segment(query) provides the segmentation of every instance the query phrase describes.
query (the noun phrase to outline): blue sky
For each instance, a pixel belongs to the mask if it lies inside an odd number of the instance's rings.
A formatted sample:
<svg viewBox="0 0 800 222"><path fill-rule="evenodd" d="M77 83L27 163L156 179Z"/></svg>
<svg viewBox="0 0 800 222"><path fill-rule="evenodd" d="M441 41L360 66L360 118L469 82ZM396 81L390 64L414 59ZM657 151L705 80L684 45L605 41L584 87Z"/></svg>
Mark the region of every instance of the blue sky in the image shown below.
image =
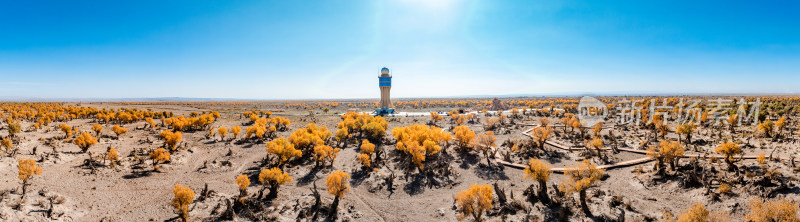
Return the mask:
<svg viewBox="0 0 800 222"><path fill-rule="evenodd" d="M380 67L389 66L394 76L393 97L434 97L476 95L591 93L800 93L800 6L792 1L584 1L420 0L358 1L0 1L0 97L53 98L107 98L186 97L268 99L339 98L373 98L378 96L377 77Z"/></svg>

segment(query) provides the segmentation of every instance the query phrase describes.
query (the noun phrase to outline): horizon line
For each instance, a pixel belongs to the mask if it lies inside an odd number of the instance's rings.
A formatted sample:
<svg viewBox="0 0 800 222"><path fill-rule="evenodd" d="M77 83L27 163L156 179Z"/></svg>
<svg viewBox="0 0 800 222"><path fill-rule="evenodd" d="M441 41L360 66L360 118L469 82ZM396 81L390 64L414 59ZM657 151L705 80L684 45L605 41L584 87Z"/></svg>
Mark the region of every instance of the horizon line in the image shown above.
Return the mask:
<svg viewBox="0 0 800 222"><path fill-rule="evenodd" d="M112 98L67 98L45 97L12 97L0 97L0 102L188 102L211 101L296 101L341 100L379 100L379 97L345 98L305 98L283 99L264 99L242 98L218 98L196 97L134 97ZM455 99L484 98L519 98L542 97L578 97L587 96L612 97L658 96L656 97L671 96L800 96L800 93L554 93L550 94L512 94L490 95L474 95L452 96L430 97L397 97L391 99Z"/></svg>

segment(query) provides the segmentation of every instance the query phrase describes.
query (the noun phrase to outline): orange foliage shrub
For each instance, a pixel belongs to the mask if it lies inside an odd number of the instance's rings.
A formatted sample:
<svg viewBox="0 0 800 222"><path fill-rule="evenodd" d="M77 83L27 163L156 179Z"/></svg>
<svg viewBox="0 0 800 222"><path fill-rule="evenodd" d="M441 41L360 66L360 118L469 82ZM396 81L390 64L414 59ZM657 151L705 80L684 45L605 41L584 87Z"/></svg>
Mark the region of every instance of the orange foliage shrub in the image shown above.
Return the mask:
<svg viewBox="0 0 800 222"><path fill-rule="evenodd" d="M228 129L227 128L223 126L223 127L218 128L218 135L220 135L221 139L221 140L225 140L224 139L228 131Z"/></svg>
<svg viewBox="0 0 800 222"><path fill-rule="evenodd" d="M21 132L21 126L19 122L20 121L16 121L10 118L8 118L6 119L9 135L13 138L16 134Z"/></svg>
<svg viewBox="0 0 800 222"><path fill-rule="evenodd" d="M12 140L7 137L0 140L0 146L1 146L5 149L3 150L7 152L13 147L13 143Z"/></svg>
<svg viewBox="0 0 800 222"><path fill-rule="evenodd" d="M328 140L333 134L324 126L318 127L315 123L310 123L304 128L298 129L290 135L289 140L294 146L306 153L310 153L316 146L325 145Z"/></svg>
<svg viewBox="0 0 800 222"><path fill-rule="evenodd" d="M678 217L677 222L694 222L698 221L709 222L724 222L728 221L728 214L718 213L713 213L705 209L704 204L696 203L693 205L682 214Z"/></svg>
<svg viewBox="0 0 800 222"><path fill-rule="evenodd" d="M436 123L444 119L443 118L440 114L439 114L435 112L430 112L431 122L432 120L433 125L436 125Z"/></svg>
<svg viewBox="0 0 800 222"><path fill-rule="evenodd" d="M374 151L375 147L375 145L371 143L367 140L363 140L362 143L360 150L360 154L358 157L359 162L364 166L366 167L370 167L371 165L371 156Z"/></svg>
<svg viewBox="0 0 800 222"><path fill-rule="evenodd" d="M671 141L662 140L659 146L651 146L647 151L647 155L654 158L656 160L656 164L657 174L663 175L664 171L664 164L667 163L670 165L671 170L675 170L675 166L678 159L683 155L685 150L679 142L675 141L669 142Z"/></svg>
<svg viewBox="0 0 800 222"><path fill-rule="evenodd" d="M149 157L153 162L153 166L155 171L159 171L158 164L160 162L165 162L170 160L170 154L163 148L159 148L149 153Z"/></svg>
<svg viewBox="0 0 800 222"><path fill-rule="evenodd" d="M758 123L758 128L759 132L761 132L764 137L771 137L771 132L772 132L774 127L774 123L770 120L767 120L763 122L759 124Z"/></svg>
<svg viewBox="0 0 800 222"><path fill-rule="evenodd" d="M549 201L549 199L547 196L547 186L546 184L549 179L551 173L551 169L550 165L538 159L530 158L527 166L524 170L524 178L529 178L535 180L539 183L539 197L544 200Z"/></svg>
<svg viewBox="0 0 800 222"><path fill-rule="evenodd" d="M104 159L110 161L111 165L114 166L115 166L119 159L118 153L114 147L109 146L107 150L106 155Z"/></svg>
<svg viewBox="0 0 800 222"><path fill-rule="evenodd" d="M155 124L153 118L147 117L145 120L145 121L150 127L151 128L155 128Z"/></svg>
<svg viewBox="0 0 800 222"><path fill-rule="evenodd" d="M475 132L471 130L466 126L461 125L463 126L458 126L453 129L454 136L458 146L463 149L469 147L469 146L474 140L476 136Z"/></svg>
<svg viewBox="0 0 800 222"><path fill-rule="evenodd" d="M83 153L86 153L91 146L97 144L97 140L88 133L84 133L79 136L73 140L73 143L80 147Z"/></svg>
<svg viewBox="0 0 800 222"><path fill-rule="evenodd" d="M233 135L233 139L237 138L238 136L241 132L241 127L237 126L235 126L231 128L230 131Z"/></svg>
<svg viewBox="0 0 800 222"><path fill-rule="evenodd" d="M335 171L328 175L326 180L326 184L328 188L328 193L333 195L337 197L340 197L350 190L349 179L350 179L350 175L342 171Z"/></svg>
<svg viewBox="0 0 800 222"><path fill-rule="evenodd" d="M266 137L264 136L271 137L272 137L272 134L276 131L276 127L274 126L268 126L269 122L270 121L265 118L258 118L252 126L246 128L245 130L246 134L245 138L247 139L253 137L251 136L255 136L260 140L264 138Z"/></svg>
<svg viewBox="0 0 800 222"><path fill-rule="evenodd" d="M26 189L30 179L35 175L39 175L42 174L42 168L38 166L36 162L32 159L19 159L18 162L18 171L19 169L18 177L23 183L22 190L23 188L23 196L26 192Z"/></svg>
<svg viewBox="0 0 800 222"><path fill-rule="evenodd" d="M537 143L538 147L543 149L546 141L552 134L553 130L552 128L548 126L543 126L545 127L537 126L539 127L535 127L531 132L532 139Z"/></svg>
<svg viewBox="0 0 800 222"><path fill-rule="evenodd" d="M346 147L348 137L350 136L347 128L340 128L342 129L338 129L335 133L335 138L334 138L339 144L340 146L343 142L344 143Z"/></svg>
<svg viewBox="0 0 800 222"><path fill-rule="evenodd" d="M348 138L357 136L357 139L361 139L365 136L374 142L376 142L384 136L388 127L388 122L380 116L374 116L364 113L349 112L341 116L342 120L337 125L337 141L342 142ZM346 131L338 132L345 129Z"/></svg>
<svg viewBox="0 0 800 222"><path fill-rule="evenodd" d="M167 130L163 130L158 136L165 140L165 144L171 151L175 151L177 147L177 144L181 142L182 138L182 133L180 132L174 132Z"/></svg>
<svg viewBox="0 0 800 222"><path fill-rule="evenodd" d="M92 125L92 130L96 132L96 136L98 136L99 138L100 133L103 128L100 124L96 124L96 123Z"/></svg>
<svg viewBox="0 0 800 222"><path fill-rule="evenodd" d="M195 194L190 188L176 184L173 191L174 197L172 200L172 207L177 211L179 216L183 222L187 222L188 220L189 205L193 202Z"/></svg>
<svg viewBox="0 0 800 222"><path fill-rule="evenodd" d="M112 130L116 135L118 139L120 135L121 135L128 132L128 130L126 128L118 126L119 125L114 125L112 126Z"/></svg>
<svg viewBox="0 0 800 222"><path fill-rule="evenodd" d="M396 145L396 149L404 152L410 155L412 162L417 165L420 169L424 169L423 161L425 161L426 157L436 154L441 150L440 144L452 139L452 135L446 132L443 132L440 128L432 126L430 127L423 125L413 125L406 127L397 127L392 130L392 134L397 141Z"/></svg>
<svg viewBox="0 0 800 222"><path fill-rule="evenodd" d="M236 182L240 192L240 202L244 203L244 197L247 196L247 188L250 184L250 181L247 175L246 175L243 174L236 177Z"/></svg>
<svg viewBox="0 0 800 222"><path fill-rule="evenodd" d="M281 167L292 158L298 158L302 156L302 151L295 149L294 145L286 140L285 138L281 137L265 144L267 148L267 152L274 155L278 158L279 164Z"/></svg>
<svg viewBox="0 0 800 222"><path fill-rule="evenodd" d="M590 214L585 202L586 196L586 190L594 186L596 182L600 180L606 173L601 169L597 169L597 167L588 160L583 160L585 161L576 164L571 167L566 169L564 173L569 178L559 186L559 190L565 193L571 194L578 191L581 205L584 212Z"/></svg>
<svg viewBox="0 0 800 222"><path fill-rule="evenodd" d="M488 185L473 185L467 190L462 191L455 196L455 201L457 202L459 215L459 220L462 220L471 215L475 221L481 221L481 217L483 212L492 208L492 197L493 193L492 188Z"/></svg>
<svg viewBox="0 0 800 222"><path fill-rule="evenodd" d="M271 119L270 118L270 123L274 124L276 130L285 131L291 124L290 120L282 117L276 117Z"/></svg>
<svg viewBox="0 0 800 222"><path fill-rule="evenodd" d="M687 124L682 124L677 126L676 129L676 133L678 133L680 135L684 135L684 137L686 141L686 143L691 143L691 136L693 132L696 128L698 126L691 124L693 123L685 123Z"/></svg>
<svg viewBox="0 0 800 222"><path fill-rule="evenodd" d="M725 156L725 160L731 170L735 168L734 161L735 161L734 156L740 154L742 151L740 146L732 142L725 142L719 146L715 149L715 152L723 154Z"/></svg>
<svg viewBox="0 0 800 222"><path fill-rule="evenodd" d="M796 222L800 221L800 217L798 217L798 204L792 201L782 200L776 200L764 201L760 198L755 198L750 200L750 204L749 207L751 212L746 215L746 220L756 222L769 222L773 221Z"/></svg>
<svg viewBox="0 0 800 222"><path fill-rule="evenodd" d="M219 115L217 112L213 112L208 114L197 117L186 117L182 116L172 117L164 119L164 123L169 126L173 128L173 130L177 131L194 130L198 130L203 129L212 124Z"/></svg>
<svg viewBox="0 0 800 222"><path fill-rule="evenodd" d="M68 137L72 135L72 127L64 123L61 123L59 126L60 130L65 133L65 137Z"/></svg>
<svg viewBox="0 0 800 222"><path fill-rule="evenodd" d="M328 189L328 193L335 196L334 200L330 209L332 208L331 215L334 215L338 206L339 199L347 192L350 190L349 179L350 179L350 175L342 171L335 171L328 175L326 179L326 184Z"/></svg>
<svg viewBox="0 0 800 222"><path fill-rule="evenodd" d="M476 139L474 140L472 145L475 151L482 152L487 159L487 164L491 165L490 164L490 160L495 157L494 156L495 149L494 148L496 142L496 138L493 132L489 131L478 135Z"/></svg>
<svg viewBox="0 0 800 222"><path fill-rule="evenodd" d="M333 148L329 146L325 145L318 145L314 147L314 155L316 162L317 166L322 165L324 165L326 161L331 163L333 166L333 162L338 155L341 149L337 148Z"/></svg>
<svg viewBox="0 0 800 222"><path fill-rule="evenodd" d="M277 197L277 191L280 185L293 181L292 177L290 177L288 173L282 172L282 170L278 168L273 168L269 169L262 169L259 174L259 180L262 184L262 192L269 184L270 188L270 197Z"/></svg>

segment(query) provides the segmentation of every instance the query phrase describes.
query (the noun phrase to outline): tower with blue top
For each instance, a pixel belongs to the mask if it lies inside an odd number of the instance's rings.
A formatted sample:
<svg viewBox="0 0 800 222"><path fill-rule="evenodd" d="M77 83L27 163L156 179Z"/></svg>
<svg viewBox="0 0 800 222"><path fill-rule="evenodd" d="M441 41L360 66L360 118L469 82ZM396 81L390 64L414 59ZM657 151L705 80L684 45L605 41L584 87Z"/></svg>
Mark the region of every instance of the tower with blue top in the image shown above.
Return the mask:
<svg viewBox="0 0 800 222"><path fill-rule="evenodd" d="M379 76L379 86L381 93L381 97L378 110L376 110L376 115L382 115L393 114L394 110L390 100L390 96L391 82L392 77L388 68L383 67Z"/></svg>

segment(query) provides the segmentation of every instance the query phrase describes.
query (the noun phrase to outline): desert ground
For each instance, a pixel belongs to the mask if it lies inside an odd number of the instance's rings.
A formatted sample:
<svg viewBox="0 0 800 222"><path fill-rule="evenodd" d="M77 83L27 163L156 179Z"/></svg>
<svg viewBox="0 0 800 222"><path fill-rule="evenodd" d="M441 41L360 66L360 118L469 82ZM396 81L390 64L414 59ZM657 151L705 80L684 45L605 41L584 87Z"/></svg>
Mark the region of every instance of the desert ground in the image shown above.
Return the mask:
<svg viewBox="0 0 800 222"><path fill-rule="evenodd" d="M421 115L372 116L375 100L312 101L150 102L77 102L1 103L0 137L5 141L0 162L0 220L9 221L476 221L669 221L699 218L709 221L752 221L779 217L797 222L800 197L797 174L799 97L746 97L745 102L762 101L758 110L747 104L738 115L736 102L722 106L708 103L717 98L698 97L702 105L690 105L671 97L641 97L643 103L634 103L628 113L613 108L635 98L601 97L612 111L591 127L579 120L579 97L539 98L395 100L396 110ZM273 184L262 185L260 173L273 168L292 177L272 189ZM176 185L187 187L194 193L178 202ZM22 172L22 159L36 163ZM629 124L620 120L627 113L634 117ZM666 101L650 111L650 102ZM342 175L338 170L349 175L336 181L331 175ZM374 152L364 147L364 143L375 144ZM114 126L125 128L127 132L115 133ZM242 129L235 138L232 132L234 126ZM676 112L695 116L690 121ZM286 154L295 148L301 155ZM118 156L109 155L112 146ZM690 107L679 111L674 106ZM348 135L338 133L345 127ZM181 133L177 142L173 133ZM730 125L741 117L741 123Z"/></svg>

